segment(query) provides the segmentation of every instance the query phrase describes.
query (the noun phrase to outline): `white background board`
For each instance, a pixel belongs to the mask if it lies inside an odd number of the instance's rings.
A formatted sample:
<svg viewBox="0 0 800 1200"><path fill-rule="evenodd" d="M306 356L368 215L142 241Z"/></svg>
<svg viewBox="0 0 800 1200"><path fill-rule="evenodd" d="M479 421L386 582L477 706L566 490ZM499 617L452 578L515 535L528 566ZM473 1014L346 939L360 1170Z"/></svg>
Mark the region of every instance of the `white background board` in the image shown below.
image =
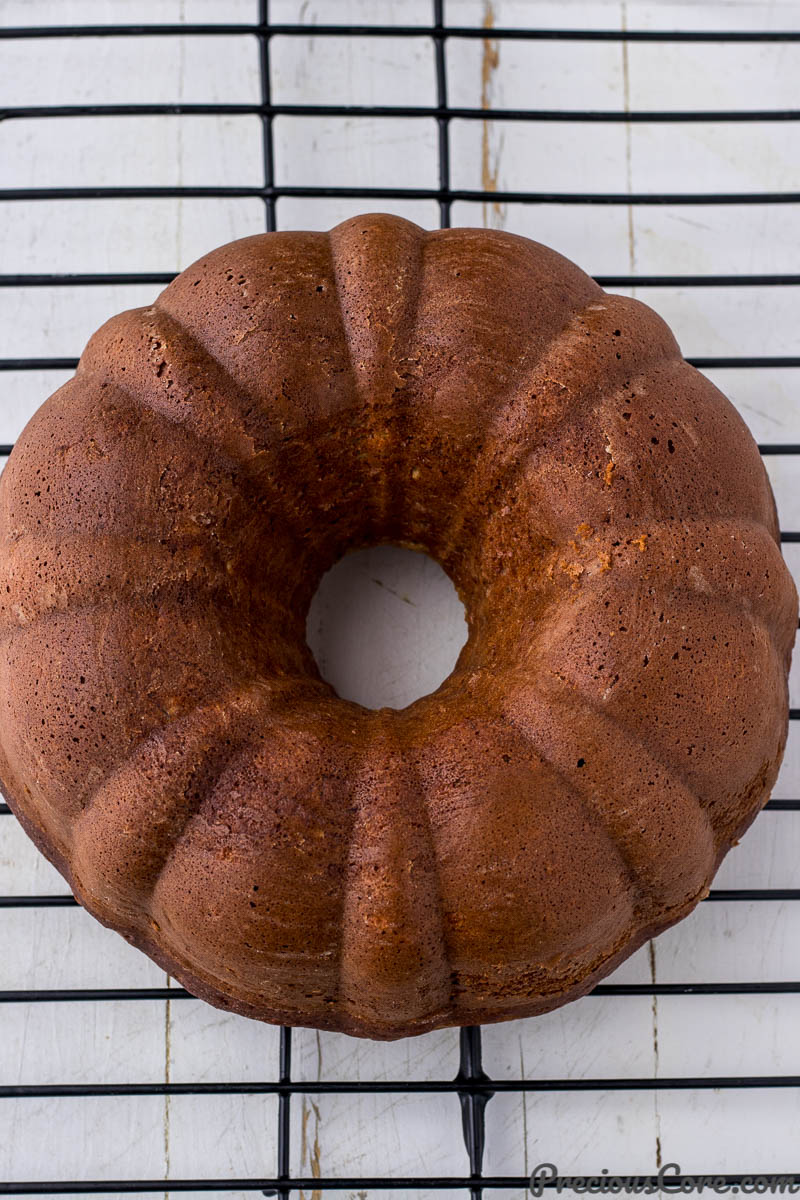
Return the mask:
<svg viewBox="0 0 800 1200"><path fill-rule="evenodd" d="M678 1161L686 1172L799 1171L800 1096L796 1089L607 1092L498 1095L487 1108L487 1174L521 1174L547 1159L567 1173L653 1171L661 1162ZM520 124L452 121L452 185L466 189L644 192L800 191L800 124ZM799 995L589 998L548 1017L485 1030L484 1066L495 1078L592 1078L800 1074ZM446 46L451 105L638 110L800 107L800 44L699 44L452 41ZM276 1098L213 1096L0 1100L0 1180L241 1178L276 1174ZM0 1009L0 1084L252 1080L276 1078L278 1032L185 999L170 1001L3 1005ZM548 242L595 274L800 273L800 205L654 206L503 205L455 202L452 223L494 225ZM0 186L262 184L261 124L256 116L18 120L0 123ZM6 202L0 205L0 272L174 271L219 243L263 229L264 205L258 198ZM246 37L10 41L0 43L0 105L196 101L259 102L258 43ZM430 39L314 39L315 22L431 23L429 0L272 0L271 19L309 24L309 38L276 37L272 44L273 100L286 103L435 104L434 58ZM303 1175L465 1175L468 1169L455 1096L324 1096L292 1100L292 1172ZM616 972L616 982L800 980L800 902L710 902ZM436 187L437 134L434 120L277 117L274 127L277 183ZM164 973L77 909L8 909L0 912L0 989L165 986ZM579 0L448 0L450 24L603 28L800 28L800 3ZM663 288L637 292L671 323L688 355L798 355L798 288ZM418 648L401 666L381 651L364 657L360 684L372 695L409 696L426 687L431 661L451 660L461 617L433 572L400 566L389 557L371 565L384 587L366 588L367 623L401 626ZM112 312L151 301L155 286L0 289L0 358L76 356L92 331ZM458 1067L458 1033L450 1031L388 1046L299 1030L294 1037L294 1074L299 1079L452 1078ZM255 0L0 0L0 25L255 20ZM800 369L724 370L712 373L762 442L800 442ZM728 888L797 886L800 813L766 812L723 867L717 886ZM0 819L0 895L63 893L65 884L34 850L11 816ZM70 372L28 370L2 373L0 442L12 442L34 409ZM357 199L281 198L277 206L279 228L324 228L369 206ZM784 529L800 529L798 459L768 458ZM776 796L800 796L800 732L793 732ZM430 226L439 223L435 200L385 201L381 206ZM340 635L334 593L316 614L331 659ZM387 602L387 585L414 599L414 618ZM423 636L426 619L445 621L438 640ZM800 704L800 665L792 677L792 704ZM800 578L800 546L786 552Z"/></svg>

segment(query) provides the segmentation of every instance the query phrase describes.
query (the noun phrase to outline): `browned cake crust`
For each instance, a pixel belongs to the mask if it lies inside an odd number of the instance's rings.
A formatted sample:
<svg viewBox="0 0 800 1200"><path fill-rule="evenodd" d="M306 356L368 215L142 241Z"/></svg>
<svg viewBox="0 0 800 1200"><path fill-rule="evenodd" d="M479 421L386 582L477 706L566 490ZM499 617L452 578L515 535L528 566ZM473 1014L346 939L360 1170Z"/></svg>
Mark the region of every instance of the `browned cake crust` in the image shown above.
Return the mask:
<svg viewBox="0 0 800 1200"><path fill-rule="evenodd" d="M86 907L207 1001L252 1017L388 1039L444 1026L539 1014L583 994L645 940L682 917L705 895L719 862L761 808L776 778L787 731L787 675L797 616L797 593L780 554L774 499L755 443L728 400L686 363L664 322L638 301L609 295L558 253L504 232L464 229L426 233L402 219L372 214L323 233L283 233L249 237L213 252L180 275L151 306L114 317L90 341L75 375L30 420L0 480L0 775L10 806ZM452 674L437 691L402 710L369 711L340 699L320 678L305 641L305 613L322 573L349 549L383 541L425 549L451 574L466 608L470 635Z"/></svg>

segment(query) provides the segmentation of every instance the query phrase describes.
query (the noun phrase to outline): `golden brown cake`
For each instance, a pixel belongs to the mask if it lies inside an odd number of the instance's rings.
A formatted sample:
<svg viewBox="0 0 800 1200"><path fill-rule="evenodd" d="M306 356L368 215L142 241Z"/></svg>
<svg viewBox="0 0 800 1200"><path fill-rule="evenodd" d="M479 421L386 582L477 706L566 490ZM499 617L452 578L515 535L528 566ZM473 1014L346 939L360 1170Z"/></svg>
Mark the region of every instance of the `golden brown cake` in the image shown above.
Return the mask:
<svg viewBox="0 0 800 1200"><path fill-rule="evenodd" d="M774 499L756 446L730 402L684 360L666 325L639 301L608 295L560 254L518 236L469 228L427 233L402 219L374 214L345 222L331 232L257 235L218 249L183 272L150 307L120 314L93 336L72 379L42 406L23 433L0 480L0 776L11 808L90 913L147 953L199 997L251 1017L384 1038L544 1012L582 995L646 940L687 914L706 893L717 866L769 796L787 734L787 677L798 597L780 553ZM426 550L451 576L466 607L470 636L449 679L406 709L371 711L341 699L321 679L305 641L306 611L322 574L348 550L383 541Z"/></svg>

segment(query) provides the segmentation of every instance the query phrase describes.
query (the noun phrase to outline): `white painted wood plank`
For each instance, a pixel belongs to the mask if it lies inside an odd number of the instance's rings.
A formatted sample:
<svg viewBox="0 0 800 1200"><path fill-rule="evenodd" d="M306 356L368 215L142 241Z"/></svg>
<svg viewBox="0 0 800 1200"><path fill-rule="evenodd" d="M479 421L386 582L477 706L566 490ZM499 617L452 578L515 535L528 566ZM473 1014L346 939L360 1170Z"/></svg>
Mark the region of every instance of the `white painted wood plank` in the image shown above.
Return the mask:
<svg viewBox="0 0 800 1200"><path fill-rule="evenodd" d="M3 273L155 272L180 270L218 244L264 230L264 208L260 199L158 199L63 201L41 201L29 204L10 202L0 204L3 226Z"/></svg>
<svg viewBox="0 0 800 1200"><path fill-rule="evenodd" d="M69 40L25 39L3 42L0 81L0 104L13 106L74 105L89 103L252 103L261 101L257 38L234 36L196 36L156 38L151 37L89 37ZM182 5L128 0L55 5L22 1L19 5L4 3L0 13L3 25L71 24L70 7L78 14L76 24L134 23L169 23L193 18L179 16ZM254 20L256 6L249 1L223 6L201 1L194 5L195 20L206 24L215 14L233 22ZM38 20L49 11L50 19Z"/></svg>
<svg viewBox="0 0 800 1200"><path fill-rule="evenodd" d="M42 403L71 377L74 372L67 370L40 370L32 371L20 370L4 372L2 382L3 391L0 409L0 421L3 442L13 443L19 435L27 422ZM0 464L4 464L5 460L0 460Z"/></svg>
<svg viewBox="0 0 800 1200"><path fill-rule="evenodd" d="M800 370L792 368L758 369L704 369L703 373L732 401L757 441L765 443L797 441L800 430ZM640 298L647 300L647 292L642 289L639 293ZM786 546L783 553L789 554L792 547Z"/></svg>
<svg viewBox="0 0 800 1200"><path fill-rule="evenodd" d="M800 46L796 43L640 43L630 43L628 54L629 99L631 110L721 111L792 109L797 108L797 90L794 82L800 69ZM768 28L773 21L782 29L800 29L800 6L792 2L772 6L739 4L713 5L703 25L710 29L712 13L717 28ZM649 24L644 6L634 3L629 9L628 26L645 29ZM691 28L690 5L682 5L680 12L681 28ZM741 24L749 9L753 25Z"/></svg>
<svg viewBox="0 0 800 1200"><path fill-rule="evenodd" d="M412 122L398 118L307 118L280 116L274 121L276 182L289 186L326 186L429 188L437 186L437 143L436 124L431 118ZM381 206L362 199L360 211Z"/></svg>
<svg viewBox="0 0 800 1200"><path fill-rule="evenodd" d="M797 239L800 222L797 205L771 205L748 204L716 207L706 205L652 206L634 209L635 222L634 259L635 270L643 274L796 273L800 264L800 250ZM761 177L755 172L747 190L754 192L761 190ZM684 185L690 181L684 176L682 180Z"/></svg>
<svg viewBox="0 0 800 1200"><path fill-rule="evenodd" d="M446 46L450 104L455 107L486 107L487 100L494 109L577 110L589 95L594 109L622 110L623 106L622 58L619 43L492 40L488 29L486 39L451 39ZM505 9L495 2L493 25L506 25ZM618 26L618 6L614 6L608 25ZM547 15L547 8L542 5L537 17ZM460 22L463 9L455 9Z"/></svg>
<svg viewBox="0 0 800 1200"><path fill-rule="evenodd" d="M157 186L180 187L203 186L262 186L264 178L261 148L262 123L256 115L194 116L153 116L42 118L4 122L0 132L0 186L10 188L86 186L87 179L102 178L104 186ZM119 152L120 145L126 145L125 155Z"/></svg>
<svg viewBox="0 0 800 1200"><path fill-rule="evenodd" d="M167 1178L185 1179L205 1178L224 1179L273 1177L277 1171L276 1151L277 1101L276 1096L213 1096L171 1097L166 1108L165 1140L167 1164Z"/></svg>
<svg viewBox="0 0 800 1200"><path fill-rule="evenodd" d="M797 1129L800 1118L800 1095L796 1089L772 1089L661 1093L658 1098L659 1124L666 1162L678 1162L686 1173L707 1173L716 1170L719 1163L724 1163L726 1171L732 1173L797 1172Z"/></svg>
<svg viewBox="0 0 800 1200"><path fill-rule="evenodd" d="M626 11L629 28L656 29L666 30L675 29L699 30L720 29L740 30L763 29L769 31L800 30L800 7L795 0L783 0L765 5L757 0L735 0L734 4L725 0L705 0L700 4L687 4L680 0L658 0L657 4L646 0L627 0Z"/></svg>
<svg viewBox="0 0 800 1200"><path fill-rule="evenodd" d="M795 1095L698 1094L498 1097L489 1104L487 1169L519 1173L546 1156L568 1170L653 1169L658 1150L692 1168L726 1170L784 1163L794 1153ZM652 1074L669 1074L793 1069L798 1047L794 997L588 998L541 1020L492 1027L484 1033L486 1068L502 1076ZM626 61L619 44L506 43L485 47L481 40L448 45L450 100L453 104L574 107L759 106L793 103L798 48L629 45ZM275 1169L275 1098L224 1098L194 1100L1 1102L0 1176L268 1174ZM569 126L526 129L455 122L453 180L485 185L602 187L676 190L792 184L797 159L794 127L770 128L760 145L754 127L625 129ZM169 1003L9 1007L0 1064L3 1080L250 1079L275 1077L277 1031L187 1000ZM798 207L567 208L454 204L453 222L501 225L553 245L594 273L800 270ZM195 200L2 205L2 271L177 270L216 244L263 229L262 202ZM1 46L0 103L20 103L259 99L257 48L253 40L184 38L63 44L44 42ZM257 123L199 120L196 125L113 122L9 127L0 132L8 179L20 183L261 179ZM466 1170L456 1099L312 1097L292 1100L293 1170L336 1172ZM717 979L798 978L798 905L710 904L620 968L614 981ZM299 184L436 185L436 137L433 123L276 120L278 178ZM274 95L287 102L430 104L435 95L429 42L326 43L311 37L273 41ZM0 987L161 985L164 974L80 911L3 912ZM665 290L639 292L673 324L687 354L797 353L793 290ZM150 298L145 289L53 291L0 297L0 356L75 354L104 315ZM797 4L532 3L494 0L496 24L757 26L800 27ZM457 1064L457 1034L449 1032L389 1046L296 1030L294 1068L299 1078L453 1078ZM255 3L206 0L3 0L0 19L8 22L255 19ZM800 814L764 814L724 866L719 887L795 886ZM795 371L714 371L758 438L775 441L800 438ZM271 0L273 20L430 22L429 1ZM61 890L60 883L7 816L0 819L0 893ZM11 440L32 410L65 375L55 371L5 375L0 441ZM284 199L276 206L282 228L324 228L365 208L363 200ZM792 462L770 463L784 522L799 519ZM800 735L792 732L776 795L800 796ZM448 0L448 20L481 25L488 11L484 1ZM439 221L435 201L380 204L431 226ZM367 685L388 672L373 660L362 667ZM404 684L419 683L418 665L409 664Z"/></svg>
<svg viewBox="0 0 800 1200"><path fill-rule="evenodd" d="M484 206L487 223L541 241L578 262L589 274L679 274L796 273L800 270L800 216L796 205L736 205L714 208L703 205L661 205L632 209L636 216L635 258L631 263L627 208L621 205L608 206L503 204L498 215L493 205L459 202L453 205L453 222L463 225L484 225ZM582 154L582 143L577 142L574 153ZM758 191L758 179L753 180L751 190Z"/></svg>
<svg viewBox="0 0 800 1200"><path fill-rule="evenodd" d="M453 1094L434 1096L410 1093L376 1095L354 1094L342 1096L309 1093L292 1104L292 1173L301 1175L396 1176L461 1175L470 1173L462 1139L459 1099Z"/></svg>
<svg viewBox="0 0 800 1200"><path fill-rule="evenodd" d="M66 894L69 890L63 878L38 850L22 829L14 816L2 815L0 822L0 895Z"/></svg>
<svg viewBox="0 0 800 1200"><path fill-rule="evenodd" d="M792 888L798 885L797 863L800 859L800 812L770 811L761 814L723 863L715 879L715 887L722 889L738 889L776 887Z"/></svg>
<svg viewBox="0 0 800 1200"><path fill-rule="evenodd" d="M170 1076L174 1081L191 1080L202 1082L258 1082L277 1079L278 1074L279 1042L279 1028L227 1013L194 999L177 999L170 1002ZM222 1096L219 1101L225 1105L231 1098Z"/></svg>
<svg viewBox="0 0 800 1200"><path fill-rule="evenodd" d="M488 12L492 12L494 26L516 28L596 29L619 28L621 21L621 8L617 0L570 0L566 3L556 4L539 4L534 0L482 0L446 0L446 15L448 24L484 27Z"/></svg>
<svg viewBox="0 0 800 1200"><path fill-rule="evenodd" d="M0 1106L0 1169L4 1181L24 1181L159 1178L164 1178L164 1100L159 1097L28 1099L21 1101L4 1100Z"/></svg>
<svg viewBox="0 0 800 1200"><path fill-rule="evenodd" d="M603 29L620 28L624 22L630 29L746 30L755 29L773 30L800 29L800 8L795 0L783 0L765 5L758 0L705 0L699 3L680 0L574 0L559 4L541 4L534 0L491 0L495 26L552 29ZM446 0L448 23L464 26L484 26L488 0ZM294 0L281 0L289 6Z"/></svg>
<svg viewBox="0 0 800 1200"><path fill-rule="evenodd" d="M298 1028L293 1033L293 1077L299 1080L310 1081L321 1078L334 1081L403 1079L424 1080L451 1079L457 1074L459 1063L459 1034L457 1030L443 1030L393 1042L373 1042L340 1034Z"/></svg>
<svg viewBox="0 0 800 1200"><path fill-rule="evenodd" d="M753 1075L783 1075L797 1071L796 1045L797 997L792 995L734 996L708 996L683 997L662 996L657 999L659 1038L658 1073L661 1077Z"/></svg>
<svg viewBox="0 0 800 1200"><path fill-rule="evenodd" d="M432 22L431 0L270 0L270 18L273 24L293 23L308 25L311 32L315 24L345 25L354 24L429 26ZM358 70L368 72L371 68L369 63L358 63ZM452 22L452 9L447 19Z"/></svg>
<svg viewBox="0 0 800 1200"><path fill-rule="evenodd" d="M486 1109L487 1148L485 1170L492 1174L526 1174L542 1162L553 1162L564 1175L597 1173L605 1166L612 1174L649 1173L655 1169L654 1163L657 1125L653 1097L627 1092L575 1092L517 1096L499 1093Z"/></svg>
<svg viewBox="0 0 800 1200"><path fill-rule="evenodd" d="M79 907L10 909L2 913L2 953L0 957L0 990L82 988L165 987L164 972L115 933L103 927Z"/></svg>
<svg viewBox="0 0 800 1200"><path fill-rule="evenodd" d="M713 287L609 289L620 294L633 294L654 309L670 327L686 357L800 355L800 333L797 326L796 314L800 303L800 287L748 287Z"/></svg>
<svg viewBox="0 0 800 1200"><path fill-rule="evenodd" d="M161 289L159 285L122 286L58 287L16 287L0 289L0 357L78 357L92 334L113 314L127 309L151 304ZM3 437L8 417L6 398L4 393L0 424ZM50 378L36 380L46 386L51 384Z"/></svg>
<svg viewBox="0 0 800 1200"><path fill-rule="evenodd" d="M588 997L534 1020L521 1020L486 1026L483 1032L484 1068L494 1079L534 1079L634 1077L652 1075L656 1066L653 1039L652 1001L650 997Z"/></svg>
<svg viewBox="0 0 800 1200"><path fill-rule="evenodd" d="M340 198L326 198L282 197L277 202L278 226L282 229L327 230L340 222L368 211L379 211L403 217L417 223L426 228L438 227L438 206L434 200L403 200L387 199L371 203L360 199Z"/></svg>
<svg viewBox="0 0 800 1200"><path fill-rule="evenodd" d="M496 160L490 175L498 191L563 192L625 192L627 184L626 147L626 127L617 123L577 127L559 122L523 123L497 120L492 122L492 136L503 145L502 157ZM454 119L451 123L452 165L452 186L459 189L482 190L487 168L483 155L484 127L482 121Z"/></svg>
<svg viewBox="0 0 800 1200"><path fill-rule="evenodd" d="M797 530L800 526L800 490L797 485L798 467L798 460L796 456L782 455L771 455L764 458L765 464L775 497L781 526L784 530Z"/></svg>
<svg viewBox="0 0 800 1200"><path fill-rule="evenodd" d="M105 24L206 23L254 22L257 18L257 0L150 0L38 0L33 4L28 0L1 0L0 17L4 26L29 26ZM93 86L97 89L107 86L107 81L95 73ZM204 69L213 70L213 65L206 63Z"/></svg>
<svg viewBox="0 0 800 1200"><path fill-rule="evenodd" d="M101 1080L106 1083L163 1082L166 1033L163 1001L128 1002L120 1001L101 1004L86 1002L25 1004L19 1003L4 1005L2 1012L3 1036L0 1046L0 1075L3 1085L94 1084ZM0 1110L15 1103L3 1100Z"/></svg>
<svg viewBox="0 0 800 1200"><path fill-rule="evenodd" d="M657 981L665 983L706 982L738 982L800 980L800 903L793 901L721 901L701 904L686 920L664 933L654 944Z"/></svg>
<svg viewBox="0 0 800 1200"><path fill-rule="evenodd" d="M271 44L274 67L272 79L272 98L276 104L384 106L430 106L436 104L436 91L434 61L429 38L389 37L380 39L377 46L372 38L355 36L313 37L313 21L309 21L309 37L276 35ZM315 13L321 20L335 24L341 19L343 6L337 6L333 12L316 5ZM430 15L430 5L423 5L421 11L423 23ZM374 22L374 13L367 16L367 23ZM273 19L279 20L277 9Z"/></svg>
<svg viewBox="0 0 800 1200"><path fill-rule="evenodd" d="M629 108L635 110L711 111L794 108L798 98L793 81L800 68L800 47L795 43L658 43L630 42L628 49ZM492 103L497 108L576 110L585 109L619 111L625 107L623 60L620 43L612 42L492 41ZM484 48L483 40L452 39L447 45L451 105L482 107ZM619 27L619 5L605 5L608 16L602 27ZM506 6L494 3L494 26L508 23L513 14L506 15ZM561 5L564 26L577 24L571 17L575 5ZM723 26L729 29L732 10L742 6L725 5ZM765 11L763 5L751 28L765 28ZM782 12L798 13L798 5L780 5ZM546 17L549 9L542 5L536 15ZM675 27L687 28L687 23L680 20ZM633 29L633 13L627 23ZM721 11L718 27L723 27Z"/></svg>
<svg viewBox="0 0 800 1200"><path fill-rule="evenodd" d="M796 729L797 723L793 721L790 725L784 757L773 794L776 798L789 799L800 797L800 729Z"/></svg>
<svg viewBox="0 0 800 1200"><path fill-rule="evenodd" d="M455 1096L406 1095L386 1094L353 1096L309 1094L292 1100L292 1171L304 1175L412 1175L469 1173L461 1136L459 1103ZM392 1043L378 1043L298 1028L293 1034L293 1074L299 1079L365 1080L394 1079L453 1079L458 1068L458 1033L450 1030Z"/></svg>
<svg viewBox="0 0 800 1200"><path fill-rule="evenodd" d="M494 175L497 191L624 193L629 186L636 193L694 192L699 193L797 191L800 180L800 125L786 122L632 125L617 123L536 122L529 125L520 122L493 120L493 135L505 143L502 161ZM484 168L482 157L483 123L475 120L452 120L453 171L452 181L455 188L481 189Z"/></svg>

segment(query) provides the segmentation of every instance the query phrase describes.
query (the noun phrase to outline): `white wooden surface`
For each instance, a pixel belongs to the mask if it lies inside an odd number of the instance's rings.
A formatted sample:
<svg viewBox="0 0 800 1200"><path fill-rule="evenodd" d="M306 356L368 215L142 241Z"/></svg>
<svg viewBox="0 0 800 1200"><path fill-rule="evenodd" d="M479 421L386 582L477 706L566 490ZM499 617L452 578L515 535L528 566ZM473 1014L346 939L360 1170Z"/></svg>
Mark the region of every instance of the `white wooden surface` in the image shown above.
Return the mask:
<svg viewBox="0 0 800 1200"><path fill-rule="evenodd" d="M786 1090L499 1095L488 1106L486 1172L517 1174L547 1159L566 1172L649 1170L675 1160L687 1171L791 1170L800 1167L800 1096ZM500 1078L787 1074L800 1071L798 997L588 998L549 1017L486 1029L485 1069ZM691 191L800 189L800 125L508 125L452 122L452 183L469 188ZM512 42L487 46L477 39L447 45L451 104L567 108L798 107L800 46ZM276 1169L276 1102L273 1098L0 1100L0 1180L272 1176ZM274 1079L277 1065L277 1031L187 1000L173 1002L5 1005L0 1013L0 1083ZM800 206L524 207L456 203L454 224L492 224L548 242L594 273L800 272ZM461 614L439 572L384 551L346 567L321 595L308 625L320 661L342 688L371 702L405 703L446 675L464 632ZM0 126L0 185L261 183L261 129L255 117L11 121ZM247 199L7 203L0 206L0 271L177 271L212 246L263 228L263 204ZM180 38L0 43L0 105L127 101L258 101L257 46L246 38ZM311 1097L292 1100L292 1171L303 1174L465 1174L467 1167L455 1097ZM616 974L617 981L800 979L800 903L713 903L639 953ZM434 122L278 118L275 122L277 178L284 183L437 184ZM285 102L434 103L432 47L423 39L325 41L275 38L273 97ZM164 973L78 910L5 910L0 921L0 989L164 985ZM800 4L650 0L448 0L450 23L650 28L800 28ZM663 289L639 292L671 322L686 354L798 354L797 289ZM153 287L0 289L0 357L75 355L107 314L151 300ZM450 1031L389 1046L299 1030L295 1035L294 1074L303 1079L450 1078L457 1069L458 1034ZM254 20L255 0L0 0L0 23ZM800 371L728 370L713 374L761 441L800 441ZM798 886L800 813L765 813L721 870L720 887ZM428 22L429 0L271 0L273 20ZM63 892L63 884L8 817L0 819L0 894ZM12 441L35 408L68 374L50 371L3 374L0 441ZM279 226L322 228L364 207L360 201L281 199ZM800 529L797 459L768 459L784 527ZM776 796L800 795L800 738L794 728ZM436 226L437 205L428 201L385 203L384 208ZM787 557L800 579L800 547L787 547ZM800 665L792 677L792 703L800 704Z"/></svg>

